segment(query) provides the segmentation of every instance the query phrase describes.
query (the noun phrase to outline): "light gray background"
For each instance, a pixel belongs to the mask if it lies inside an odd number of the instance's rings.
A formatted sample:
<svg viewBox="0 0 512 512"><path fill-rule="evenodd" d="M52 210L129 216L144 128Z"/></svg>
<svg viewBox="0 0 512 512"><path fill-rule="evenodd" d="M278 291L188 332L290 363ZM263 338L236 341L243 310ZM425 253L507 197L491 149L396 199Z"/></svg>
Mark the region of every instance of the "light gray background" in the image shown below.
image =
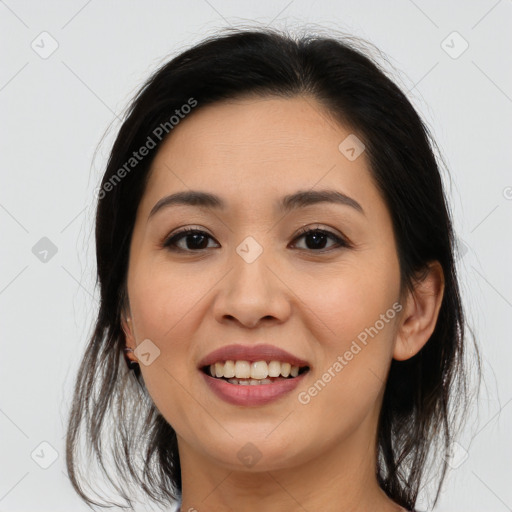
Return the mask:
<svg viewBox="0 0 512 512"><path fill-rule="evenodd" d="M1 341L0 457L0 512L89 510L74 493L65 474L64 434L71 393L80 355L91 332L98 294L94 289L93 191L99 182L122 113L130 97L155 68L170 56L228 24L270 24L278 28L316 24L364 37L386 53L400 73L397 79L431 128L450 169L452 184L446 183L462 248L459 266L467 314L482 350L485 379L479 405L453 456L452 466L437 512L512 511L511 463L512 459L512 399L510 318L512 313L511 232L512 208L511 144L512 92L512 4L511 0L458 2L397 0L392 2L364 1L277 1L241 2L226 0L104 2L99 0L29 2L10 0L0 1L0 33L2 53L0 72L1 135L0 140L1 183L0 194L1 248L0 288ZM42 262L36 244L45 236L57 247ZM426 510L430 499L423 491L417 509ZM95 156L95 151L107 127L112 126ZM46 470L40 466L52 462L52 454L58 457ZM53 44L59 47L48 57Z"/></svg>

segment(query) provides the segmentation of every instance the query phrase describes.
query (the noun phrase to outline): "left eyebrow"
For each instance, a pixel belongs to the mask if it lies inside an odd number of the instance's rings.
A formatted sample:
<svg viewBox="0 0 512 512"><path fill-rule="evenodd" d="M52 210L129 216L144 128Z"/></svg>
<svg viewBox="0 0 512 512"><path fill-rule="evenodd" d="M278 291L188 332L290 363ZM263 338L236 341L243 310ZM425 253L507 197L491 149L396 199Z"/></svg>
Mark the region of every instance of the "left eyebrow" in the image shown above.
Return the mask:
<svg viewBox="0 0 512 512"><path fill-rule="evenodd" d="M282 212L288 212L295 209L301 208L320 203L333 203L348 206L365 215L364 209L356 200L336 190L325 189L313 191L312 190L300 191L283 197L276 204L276 209ZM165 208L175 205L186 205L224 210L226 209L226 203L220 196L205 192L192 190L175 193L161 198L153 207L148 217L148 220L159 211Z"/></svg>
<svg viewBox="0 0 512 512"><path fill-rule="evenodd" d="M278 206L282 212L288 212L294 209L308 206L320 203L333 203L348 206L365 215L363 207L354 199L338 191L329 189L323 190L315 190L299 191L290 195L284 196Z"/></svg>

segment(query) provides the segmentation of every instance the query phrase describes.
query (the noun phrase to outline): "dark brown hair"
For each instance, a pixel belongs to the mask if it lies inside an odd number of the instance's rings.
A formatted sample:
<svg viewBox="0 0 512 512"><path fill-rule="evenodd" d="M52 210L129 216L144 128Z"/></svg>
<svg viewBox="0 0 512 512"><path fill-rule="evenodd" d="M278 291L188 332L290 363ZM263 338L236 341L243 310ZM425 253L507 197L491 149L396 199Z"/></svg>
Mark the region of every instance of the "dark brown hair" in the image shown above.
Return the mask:
<svg viewBox="0 0 512 512"><path fill-rule="evenodd" d="M152 161L165 136L172 136L170 117L193 97L197 109L221 100L252 94L282 97L305 95L315 98L339 122L351 128L365 144L373 178L391 214L399 258L402 290L410 290L430 261L439 261L444 271L445 290L435 331L419 353L405 361L392 360L378 426L378 463L375 469L379 484L391 499L411 510L424 481L428 454L439 458L436 501L448 466L445 457L460 426L468 403L467 370L464 362L465 322L455 267L455 238L436 156L437 148L427 128L407 98L376 61L359 48L352 38L311 35L295 37L273 29L228 29L226 34L217 34L174 57L153 74L133 99L113 146L101 184L96 217L96 262L101 301L95 328L84 353L75 386L67 433L67 466L73 487L89 505L107 506L92 500L81 486L88 480L80 474L82 455L78 453L81 427L88 452L95 454L104 474L131 508L131 488L141 489L148 498L167 506L181 495L181 472L175 432L158 411L146 389L140 372L129 372L123 357L125 339L120 320L127 300L126 285L130 243L138 205L144 193ZM128 169L126 165L135 151L147 144L150 137L156 145L149 154ZM104 456L111 452L117 483L104 465ZM107 444L101 444L105 433Z"/></svg>

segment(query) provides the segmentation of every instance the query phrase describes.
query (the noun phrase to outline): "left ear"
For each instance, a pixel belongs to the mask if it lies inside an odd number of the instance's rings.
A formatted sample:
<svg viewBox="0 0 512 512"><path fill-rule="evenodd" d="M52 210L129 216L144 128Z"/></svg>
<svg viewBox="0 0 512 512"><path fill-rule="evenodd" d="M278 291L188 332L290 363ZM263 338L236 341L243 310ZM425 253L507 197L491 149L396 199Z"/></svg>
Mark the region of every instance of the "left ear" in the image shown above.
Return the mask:
<svg viewBox="0 0 512 512"><path fill-rule="evenodd" d="M444 293L444 274L441 264L437 261L428 263L428 269L423 277L415 283L413 292L408 293L405 310L401 316L400 324L397 328L397 332L393 354L393 358L400 361L409 359L418 353L427 342L435 328Z"/></svg>
<svg viewBox="0 0 512 512"><path fill-rule="evenodd" d="M131 319L128 312L124 313L121 316L121 326L125 336L126 343L126 347L134 349L136 348L137 344L136 345Z"/></svg>

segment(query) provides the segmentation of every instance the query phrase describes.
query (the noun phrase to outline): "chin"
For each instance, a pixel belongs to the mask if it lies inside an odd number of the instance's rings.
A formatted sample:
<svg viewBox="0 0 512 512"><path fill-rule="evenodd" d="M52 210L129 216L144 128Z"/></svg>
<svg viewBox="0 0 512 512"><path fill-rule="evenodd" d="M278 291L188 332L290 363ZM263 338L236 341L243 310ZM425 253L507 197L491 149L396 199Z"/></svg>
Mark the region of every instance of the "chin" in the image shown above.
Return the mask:
<svg viewBox="0 0 512 512"><path fill-rule="evenodd" d="M292 467L307 462L307 455L293 442L289 436L284 435L271 440L265 438L266 434L259 437L246 434L238 437L234 432L234 437L222 443L217 443L213 446L205 447L205 451L210 453L212 459L216 460L218 464L230 471L239 471L255 473L265 471L274 471ZM290 449L290 443L295 449ZM287 438L288 442L281 442Z"/></svg>

